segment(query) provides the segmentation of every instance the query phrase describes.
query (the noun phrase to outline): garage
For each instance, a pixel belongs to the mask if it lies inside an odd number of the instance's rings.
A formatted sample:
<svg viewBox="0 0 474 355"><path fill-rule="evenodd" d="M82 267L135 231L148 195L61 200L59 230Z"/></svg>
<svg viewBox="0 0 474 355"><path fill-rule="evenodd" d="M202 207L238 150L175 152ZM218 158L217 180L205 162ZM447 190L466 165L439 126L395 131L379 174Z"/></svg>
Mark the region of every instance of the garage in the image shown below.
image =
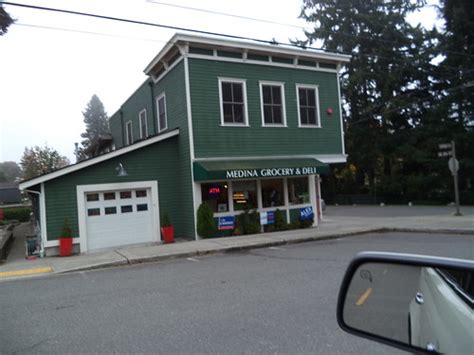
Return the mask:
<svg viewBox="0 0 474 355"><path fill-rule="evenodd" d="M85 250L89 251L120 246L158 241L159 212L157 206L157 189L156 182L138 182L134 183L110 184L87 186L78 186L78 205L81 242Z"/></svg>

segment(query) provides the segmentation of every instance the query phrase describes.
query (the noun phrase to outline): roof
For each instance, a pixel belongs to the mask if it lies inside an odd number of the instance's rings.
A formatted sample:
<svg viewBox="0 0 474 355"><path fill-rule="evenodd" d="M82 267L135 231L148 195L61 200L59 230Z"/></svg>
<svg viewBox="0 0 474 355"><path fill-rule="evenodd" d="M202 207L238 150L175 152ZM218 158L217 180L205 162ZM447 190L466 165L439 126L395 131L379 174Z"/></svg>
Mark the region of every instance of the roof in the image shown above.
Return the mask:
<svg viewBox="0 0 474 355"><path fill-rule="evenodd" d="M341 54L328 52L320 50L298 48L282 45L268 43L268 44L259 43L251 41L235 40L230 40L224 37L212 36L200 36L181 33L178 33L173 36L163 48L148 65L144 70L145 74L149 74L155 66L158 63L174 48L176 44L187 44L191 43L198 44L204 44L227 48L232 48L242 50L253 50L262 52L284 54L295 56L302 56L306 58L310 58L319 59L341 63L349 62L351 57L350 55Z"/></svg>
<svg viewBox="0 0 474 355"><path fill-rule="evenodd" d="M18 183L7 182L5 183L0 183L0 188L1 190L8 189L18 189Z"/></svg>
<svg viewBox="0 0 474 355"><path fill-rule="evenodd" d="M113 151L66 167L54 171L44 175L39 176L29 180L24 181L19 184L19 188L23 190L59 177L85 168L102 162L128 153L144 147L167 139L179 135L179 129L174 129L174 130L154 136L125 147Z"/></svg>

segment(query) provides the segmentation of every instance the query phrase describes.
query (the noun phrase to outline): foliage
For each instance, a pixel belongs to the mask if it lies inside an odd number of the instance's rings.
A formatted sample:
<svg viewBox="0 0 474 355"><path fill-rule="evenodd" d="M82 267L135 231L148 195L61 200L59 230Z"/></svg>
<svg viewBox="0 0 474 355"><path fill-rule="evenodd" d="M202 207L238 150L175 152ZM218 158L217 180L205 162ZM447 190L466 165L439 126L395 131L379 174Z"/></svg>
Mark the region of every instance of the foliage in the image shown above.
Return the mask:
<svg viewBox="0 0 474 355"><path fill-rule="evenodd" d="M11 18L11 17L5 10L1 4L0 5L0 37L8 32L8 27L14 23L16 21Z"/></svg>
<svg viewBox="0 0 474 355"><path fill-rule="evenodd" d="M20 222L28 222L30 218L30 214L33 210L29 207L12 207L10 208L3 208L4 212L4 219L8 221L15 220L19 221Z"/></svg>
<svg viewBox="0 0 474 355"><path fill-rule="evenodd" d="M161 219L161 226L164 227L168 227L172 226L171 221L169 215L167 211L165 211L162 216Z"/></svg>
<svg viewBox="0 0 474 355"><path fill-rule="evenodd" d="M72 230L69 224L69 222L67 218L65 218L60 237L63 238L72 238Z"/></svg>
<svg viewBox="0 0 474 355"><path fill-rule="evenodd" d="M76 156L79 156L79 160L90 158L85 151L91 146L98 141L101 135L110 134L108 119L108 117L103 104L97 95L94 94L91 98L83 112L84 122L86 126L86 132L82 133L81 137L85 139L81 143L82 147L76 149Z"/></svg>
<svg viewBox="0 0 474 355"><path fill-rule="evenodd" d="M241 214L236 216L236 227L240 230L242 234L246 235L247 234L253 234L260 233L260 219L259 214L256 210L250 211L247 205Z"/></svg>
<svg viewBox="0 0 474 355"><path fill-rule="evenodd" d="M217 228L216 223L213 216L213 212L210 206L206 203L201 203L198 209L197 214L197 229L198 235L204 238L209 238L213 236L216 232Z"/></svg>
<svg viewBox="0 0 474 355"><path fill-rule="evenodd" d="M274 230L277 231L281 231L286 230L287 227L286 220L281 210L277 209L275 212L275 219Z"/></svg>
<svg viewBox="0 0 474 355"><path fill-rule="evenodd" d="M61 156L59 152L45 145L44 147L35 146L31 148L25 147L25 149L20 163L22 170L22 178L26 180L48 173L52 171L69 165L69 161L65 156Z"/></svg>
<svg viewBox="0 0 474 355"><path fill-rule="evenodd" d="M12 161L7 161L0 163L0 182L14 182L16 181L20 178L21 174L21 169L17 163Z"/></svg>
<svg viewBox="0 0 474 355"><path fill-rule="evenodd" d="M322 40L323 49L351 54L351 60L341 71L342 108L345 125L346 148L349 155L347 166L333 168L334 176L326 180L328 186L323 185L323 193L329 193L329 200L335 200L335 194L370 194L374 196L385 194L392 199L406 200L423 199L439 199L443 201L452 191L452 179L447 168L446 159L437 158L438 144L455 140L460 163L459 180L461 195L474 192L472 180L474 173L474 116L472 106L474 102L474 24L468 14L473 14L473 2L466 0L441 0L440 13L446 21L445 30L440 32L436 29L427 30L420 26L413 26L406 20L407 16L425 5L425 0L404 0L389 2L381 0L361 1L304 0L301 17L313 25L314 30L306 32L307 39L299 43L305 45Z"/></svg>

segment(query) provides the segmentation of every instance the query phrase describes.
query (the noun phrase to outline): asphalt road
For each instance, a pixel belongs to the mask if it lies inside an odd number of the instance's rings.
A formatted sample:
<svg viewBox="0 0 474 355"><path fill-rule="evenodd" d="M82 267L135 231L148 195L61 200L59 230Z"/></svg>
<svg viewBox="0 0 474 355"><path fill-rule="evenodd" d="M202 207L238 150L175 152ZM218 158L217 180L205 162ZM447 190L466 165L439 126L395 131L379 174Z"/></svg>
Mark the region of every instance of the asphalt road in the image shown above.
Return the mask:
<svg viewBox="0 0 474 355"><path fill-rule="evenodd" d="M344 333L338 328L335 317L338 289L347 264L356 252L364 250L397 251L474 259L474 236L406 234L387 233L380 235L375 234L242 252L104 270L5 282L0 283L0 353L210 353L249 353L386 354L399 354L398 350Z"/></svg>
<svg viewBox="0 0 474 355"><path fill-rule="evenodd" d="M335 216L360 217L407 217L424 216L451 215L456 211L455 206L414 206L410 207L406 205L387 205L382 207L374 205L334 206L332 205L327 207L324 215L329 217L334 215ZM461 206L460 209L461 213L465 216L474 216L474 206Z"/></svg>

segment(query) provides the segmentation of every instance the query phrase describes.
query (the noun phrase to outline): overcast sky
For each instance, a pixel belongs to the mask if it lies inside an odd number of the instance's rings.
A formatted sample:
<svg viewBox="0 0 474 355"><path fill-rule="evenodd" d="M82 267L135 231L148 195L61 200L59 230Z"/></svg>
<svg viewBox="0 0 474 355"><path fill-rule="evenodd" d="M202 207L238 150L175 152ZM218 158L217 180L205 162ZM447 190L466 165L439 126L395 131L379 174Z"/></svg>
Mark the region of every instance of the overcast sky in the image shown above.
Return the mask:
<svg viewBox="0 0 474 355"><path fill-rule="evenodd" d="M176 31L158 28L28 9L5 5L4 7L17 22L9 28L8 33L0 38L0 161L20 161L25 147L47 144L69 158L74 163L74 142L81 142L80 134L85 131L82 112L93 94L98 94L110 117L145 79L143 70ZM302 28L308 25L298 18L302 0L241 0L237 1L211 0L190 1L186 0L60 0L18 1L13 2L85 12L213 32L270 40L274 38L280 42L288 42L289 38L304 38ZM254 21L164 5L169 4L196 8L277 22L282 24ZM431 27L436 18L435 10L431 8L423 13L412 16L411 20Z"/></svg>

